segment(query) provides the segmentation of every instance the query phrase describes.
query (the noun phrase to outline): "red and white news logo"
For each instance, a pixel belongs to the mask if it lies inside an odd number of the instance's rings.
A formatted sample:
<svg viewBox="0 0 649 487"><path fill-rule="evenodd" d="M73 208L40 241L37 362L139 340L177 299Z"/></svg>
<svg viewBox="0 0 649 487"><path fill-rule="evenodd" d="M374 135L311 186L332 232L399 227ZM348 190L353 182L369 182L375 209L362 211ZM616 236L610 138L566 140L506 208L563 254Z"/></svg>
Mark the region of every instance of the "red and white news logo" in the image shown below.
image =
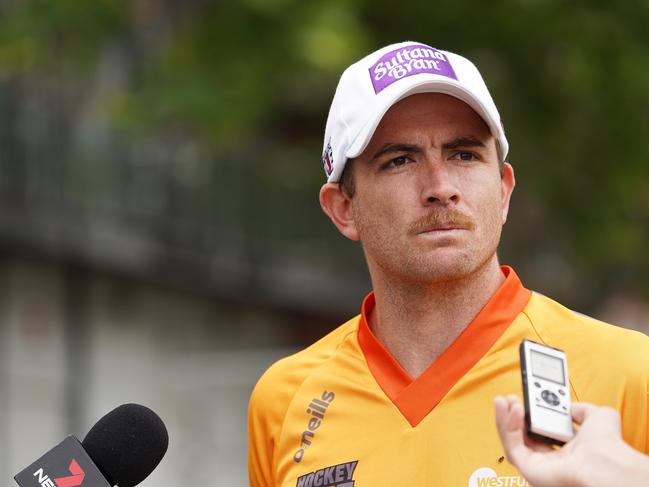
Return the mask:
<svg viewBox="0 0 649 487"><path fill-rule="evenodd" d="M43 468L38 469L34 474L34 476L42 487L77 487L82 485L85 478L85 473L76 460L73 458L69 466L69 471L71 475L52 479L46 474L44 472Z"/></svg>

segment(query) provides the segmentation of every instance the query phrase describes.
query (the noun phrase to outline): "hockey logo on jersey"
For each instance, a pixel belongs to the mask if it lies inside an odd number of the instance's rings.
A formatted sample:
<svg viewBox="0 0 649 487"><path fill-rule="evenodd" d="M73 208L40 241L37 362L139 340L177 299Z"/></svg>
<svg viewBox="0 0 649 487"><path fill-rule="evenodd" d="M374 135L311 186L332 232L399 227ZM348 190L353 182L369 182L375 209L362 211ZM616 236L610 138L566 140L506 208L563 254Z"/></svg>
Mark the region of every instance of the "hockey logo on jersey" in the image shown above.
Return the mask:
<svg viewBox="0 0 649 487"><path fill-rule="evenodd" d="M354 487L355 483L352 476L359 461L353 461L332 466L326 467L302 476L297 479L296 487Z"/></svg>

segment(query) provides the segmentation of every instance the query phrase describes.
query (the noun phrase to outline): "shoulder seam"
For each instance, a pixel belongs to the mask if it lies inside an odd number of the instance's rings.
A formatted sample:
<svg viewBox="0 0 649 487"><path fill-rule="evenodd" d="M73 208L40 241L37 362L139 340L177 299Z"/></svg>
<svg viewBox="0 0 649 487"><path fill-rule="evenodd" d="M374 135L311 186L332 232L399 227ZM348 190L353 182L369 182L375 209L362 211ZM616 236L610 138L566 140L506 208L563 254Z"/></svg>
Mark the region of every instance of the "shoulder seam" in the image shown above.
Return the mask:
<svg viewBox="0 0 649 487"><path fill-rule="evenodd" d="M523 314L525 315L529 322L531 327L542 344L549 346L553 346L546 342L535 325L533 321L529 315L526 310L523 310ZM579 396L572 380L569 377L570 388L575 397L576 401L580 401ZM569 310L570 312L575 313L573 310ZM584 315L582 315L586 317L591 318Z"/></svg>

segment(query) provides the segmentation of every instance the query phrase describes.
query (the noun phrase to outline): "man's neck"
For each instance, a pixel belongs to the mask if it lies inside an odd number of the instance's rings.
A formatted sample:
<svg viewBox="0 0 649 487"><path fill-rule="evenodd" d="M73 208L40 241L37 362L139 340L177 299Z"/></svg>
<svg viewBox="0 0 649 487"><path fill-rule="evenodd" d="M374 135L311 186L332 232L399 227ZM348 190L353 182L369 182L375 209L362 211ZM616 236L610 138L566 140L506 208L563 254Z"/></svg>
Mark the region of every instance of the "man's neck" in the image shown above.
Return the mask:
<svg viewBox="0 0 649 487"><path fill-rule="evenodd" d="M415 284L387 278L380 273L372 273L372 280L376 302L376 306L368 318L370 327L377 338L408 373L414 378L418 377L441 355L475 317L499 288L505 279L495 257L473 273L456 280L427 285Z"/></svg>

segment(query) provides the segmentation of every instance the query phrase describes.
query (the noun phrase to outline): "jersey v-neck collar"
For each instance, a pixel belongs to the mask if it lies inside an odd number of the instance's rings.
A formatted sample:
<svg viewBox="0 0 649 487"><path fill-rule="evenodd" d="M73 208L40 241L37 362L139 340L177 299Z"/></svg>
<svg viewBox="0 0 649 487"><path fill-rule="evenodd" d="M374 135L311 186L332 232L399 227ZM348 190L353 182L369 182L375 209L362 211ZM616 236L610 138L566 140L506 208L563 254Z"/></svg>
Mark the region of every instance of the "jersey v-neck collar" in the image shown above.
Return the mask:
<svg viewBox="0 0 649 487"><path fill-rule="evenodd" d="M523 287L521 281L511 267L501 266L505 281L478 314L449 347L417 378L413 379L377 339L370 329L366 318L375 306L375 298L372 292L363 301L358 333L358 341L374 378L387 396L411 425L415 426L428 415L448 392L487 352L526 305L531 296L531 291Z"/></svg>

